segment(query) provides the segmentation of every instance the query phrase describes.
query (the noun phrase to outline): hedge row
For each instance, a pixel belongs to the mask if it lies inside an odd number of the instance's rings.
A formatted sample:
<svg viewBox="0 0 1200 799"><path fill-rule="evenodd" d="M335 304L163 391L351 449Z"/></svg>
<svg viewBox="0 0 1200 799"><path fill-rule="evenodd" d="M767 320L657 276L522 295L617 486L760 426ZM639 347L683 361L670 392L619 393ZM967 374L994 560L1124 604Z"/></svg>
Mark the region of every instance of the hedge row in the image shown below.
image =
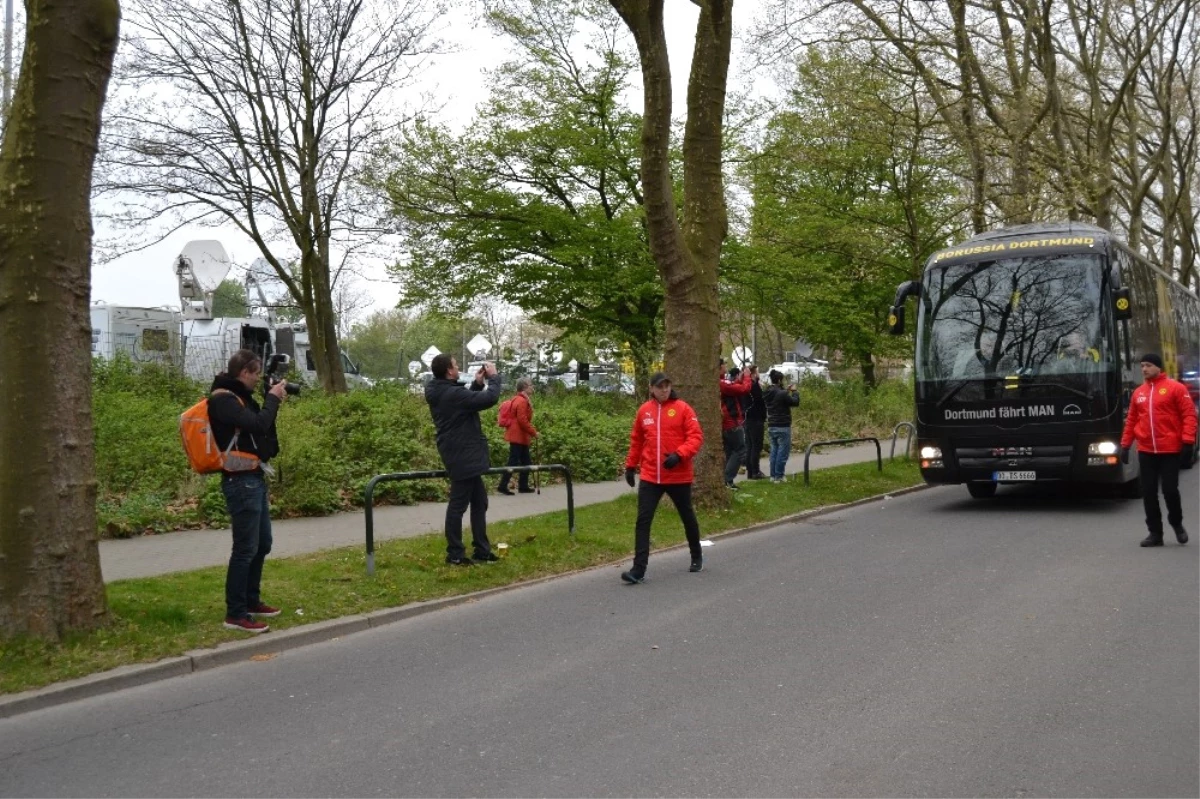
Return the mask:
<svg viewBox="0 0 1200 799"><path fill-rule="evenodd" d="M201 397L206 388L163 368L120 360L95 362L93 375L99 522L102 536L121 537L193 527L226 525L227 521L218 478L192 474L178 444L178 414ZM367 481L381 473L440 469L432 422L423 397L400 386L382 386L335 396L307 390L284 405L278 420L282 452L272 463L279 472L272 489L273 513L278 516L321 515L361 506ZM577 482L607 481L618 476L625 453L635 401L624 396L554 391L535 398L535 423L542 434L533 450L536 462L566 464ZM795 446L801 450L810 440L890 434L893 424L910 416L912 390L901 384L887 384L869 394L854 382L831 384L813 381L802 386L802 405L796 416ZM446 500L448 486L444 480L384 482L375 491L379 502L401 504ZM508 454L502 431L487 414L485 426L494 465L504 463Z"/></svg>

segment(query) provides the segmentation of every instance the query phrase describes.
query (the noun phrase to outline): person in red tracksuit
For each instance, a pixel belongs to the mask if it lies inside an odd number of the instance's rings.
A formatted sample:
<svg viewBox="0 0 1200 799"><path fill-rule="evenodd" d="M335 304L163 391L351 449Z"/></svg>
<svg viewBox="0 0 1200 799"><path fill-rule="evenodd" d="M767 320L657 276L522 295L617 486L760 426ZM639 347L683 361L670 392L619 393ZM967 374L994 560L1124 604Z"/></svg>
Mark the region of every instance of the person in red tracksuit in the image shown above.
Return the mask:
<svg viewBox="0 0 1200 799"><path fill-rule="evenodd" d="M718 367L718 376L722 415L722 442L726 460L724 474L725 483L728 488L736 490L735 478L746 457L747 441L744 426L745 416L743 400L748 399L751 393L753 379L750 370L731 369L727 376L725 370L726 361L721 358Z"/></svg>
<svg viewBox="0 0 1200 799"><path fill-rule="evenodd" d="M650 529L659 501L664 493L672 498L683 524L691 556L690 572L701 572L703 565L699 526L692 504L691 493L694 478L693 461L703 442L703 435L696 413L690 405L678 398L667 375L659 371L650 378L651 398L638 409L631 431L631 442L625 465L624 478L631 488L635 485L634 471L640 471L638 490L638 508L635 526L635 554L631 570L621 573L621 579L630 585L644 582L650 550Z"/></svg>
<svg viewBox="0 0 1200 799"><path fill-rule="evenodd" d="M1121 440L1121 458L1127 464L1131 446L1136 439L1148 536L1139 543L1141 547L1163 546L1163 523L1157 495L1160 482L1167 509L1167 518L1180 544L1186 544L1189 538L1184 527L1180 492L1178 487L1180 467L1188 468L1194 459L1197 434L1197 418L1196 409L1185 386L1163 374L1163 360L1158 354L1149 353L1140 358L1144 383L1133 392Z"/></svg>

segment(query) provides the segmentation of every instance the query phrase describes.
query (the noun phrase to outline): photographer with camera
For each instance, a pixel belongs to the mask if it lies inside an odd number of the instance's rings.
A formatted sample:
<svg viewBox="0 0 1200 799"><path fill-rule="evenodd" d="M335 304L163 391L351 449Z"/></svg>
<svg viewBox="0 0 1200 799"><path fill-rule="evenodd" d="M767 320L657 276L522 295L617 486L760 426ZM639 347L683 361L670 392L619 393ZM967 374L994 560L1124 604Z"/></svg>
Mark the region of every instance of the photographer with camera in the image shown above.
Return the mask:
<svg viewBox="0 0 1200 799"><path fill-rule="evenodd" d="M485 363L477 372L469 389L458 382L459 372L456 359L442 352L431 361L432 378L426 386L425 395L436 430L436 445L451 482L450 493L445 522L447 545L446 564L457 566L494 562L499 559L491 550L486 531L487 494L482 476L490 467L489 445L481 425L479 412L497 404L501 388L501 379L493 363ZM473 557L467 557L462 540L462 518L469 506L474 548Z"/></svg>
<svg viewBox="0 0 1200 799"><path fill-rule="evenodd" d="M277 411L289 393L298 393L299 387L277 378L264 380L264 401L261 408L252 393L263 372L262 360L252 350L240 349L232 356L225 372L217 374L210 389L208 406L211 429L217 448L235 453L236 457L228 458L221 485L231 523L233 544L226 577L226 628L253 633L266 632L270 627L259 618L279 616L280 610L261 602L260 587L264 559L273 546L266 475L271 469L266 463L279 452L276 424ZM286 360L273 360L273 365L286 364Z"/></svg>
<svg viewBox="0 0 1200 799"><path fill-rule="evenodd" d="M726 460L724 474L725 483L730 489L737 490L734 481L746 457L746 440L744 426L744 410L742 401L751 394L752 378L750 372L733 367L727 375L725 371L726 363L725 359L721 357L718 367L719 388L721 400L722 416L722 442Z"/></svg>
<svg viewBox="0 0 1200 799"><path fill-rule="evenodd" d="M785 467L791 451L792 424L791 409L800 405L800 399L794 383L790 383L784 388L784 373L773 369L769 373L770 385L764 395L767 417L768 434L770 439L769 463L771 480L775 483L782 483L785 479Z"/></svg>

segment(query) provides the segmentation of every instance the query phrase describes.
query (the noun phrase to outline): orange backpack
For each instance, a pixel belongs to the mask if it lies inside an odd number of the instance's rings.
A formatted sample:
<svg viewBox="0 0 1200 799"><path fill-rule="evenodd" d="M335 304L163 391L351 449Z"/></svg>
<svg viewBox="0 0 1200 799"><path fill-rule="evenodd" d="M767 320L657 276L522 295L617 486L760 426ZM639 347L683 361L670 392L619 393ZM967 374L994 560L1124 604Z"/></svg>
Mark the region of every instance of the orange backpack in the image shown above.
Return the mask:
<svg viewBox="0 0 1200 799"><path fill-rule="evenodd" d="M224 472L252 471L260 468L260 460L257 455L234 450L241 431L237 428L228 448L222 452L217 446L212 432L208 406L209 398L205 397L180 415L179 428L184 451L193 470L201 474ZM217 389L213 393L234 393L225 389ZM240 404L244 406L244 401L234 395Z"/></svg>
<svg viewBox="0 0 1200 799"><path fill-rule="evenodd" d="M497 422L500 427L507 428L513 424L515 420L515 412L513 405L516 398L515 396L500 404L498 414Z"/></svg>

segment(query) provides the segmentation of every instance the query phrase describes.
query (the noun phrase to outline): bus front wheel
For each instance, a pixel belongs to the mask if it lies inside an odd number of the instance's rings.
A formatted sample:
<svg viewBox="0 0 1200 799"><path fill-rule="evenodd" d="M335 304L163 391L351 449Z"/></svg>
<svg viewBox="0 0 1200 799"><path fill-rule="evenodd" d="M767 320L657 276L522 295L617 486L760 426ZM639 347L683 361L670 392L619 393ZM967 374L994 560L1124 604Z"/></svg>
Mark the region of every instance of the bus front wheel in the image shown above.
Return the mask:
<svg viewBox="0 0 1200 799"><path fill-rule="evenodd" d="M979 499L991 498L995 495L997 488L997 483L993 481L973 481L967 483L968 491L971 497Z"/></svg>

